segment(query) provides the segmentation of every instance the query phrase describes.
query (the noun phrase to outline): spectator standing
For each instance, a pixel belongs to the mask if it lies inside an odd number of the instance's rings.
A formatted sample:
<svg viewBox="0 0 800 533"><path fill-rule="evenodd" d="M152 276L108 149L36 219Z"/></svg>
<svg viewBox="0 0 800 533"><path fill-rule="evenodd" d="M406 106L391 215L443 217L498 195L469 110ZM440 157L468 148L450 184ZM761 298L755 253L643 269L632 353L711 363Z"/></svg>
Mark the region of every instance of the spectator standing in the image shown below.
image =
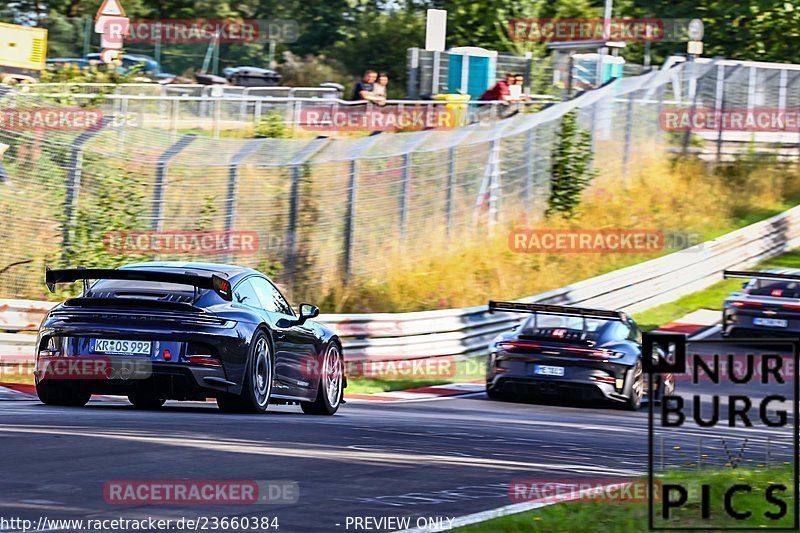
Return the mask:
<svg viewBox="0 0 800 533"><path fill-rule="evenodd" d="M512 73L507 73L504 79L497 81L496 85L482 94L479 99L483 101L502 101L508 103L511 99L510 91L509 87L515 82L516 75Z"/></svg>
<svg viewBox="0 0 800 533"><path fill-rule="evenodd" d="M373 102L380 106L386 105L389 78L386 73L382 73L377 77L377 81L373 87L373 94L374 98Z"/></svg>
<svg viewBox="0 0 800 533"><path fill-rule="evenodd" d="M375 98L373 93L377 76L377 72L373 70L367 70L364 74L362 80L356 83L353 96L353 100L364 100L371 101Z"/></svg>

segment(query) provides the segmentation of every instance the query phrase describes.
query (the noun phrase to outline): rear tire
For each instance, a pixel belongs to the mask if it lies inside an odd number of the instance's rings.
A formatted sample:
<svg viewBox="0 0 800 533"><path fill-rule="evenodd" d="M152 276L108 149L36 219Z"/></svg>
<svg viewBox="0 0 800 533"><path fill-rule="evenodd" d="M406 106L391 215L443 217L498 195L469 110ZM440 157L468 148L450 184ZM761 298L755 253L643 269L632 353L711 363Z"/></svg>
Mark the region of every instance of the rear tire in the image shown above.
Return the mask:
<svg viewBox="0 0 800 533"><path fill-rule="evenodd" d="M501 401L506 399L505 395L495 388L487 387L486 388L486 393L487 397L493 400Z"/></svg>
<svg viewBox="0 0 800 533"><path fill-rule="evenodd" d="M344 367L342 354L337 344L331 342L326 348L322 366L322 370L315 400L310 402L301 402L301 408L305 414L330 416L336 413L343 399Z"/></svg>
<svg viewBox="0 0 800 533"><path fill-rule="evenodd" d="M143 410L155 410L161 408L167 400L146 394L136 393L128 396L128 400L135 408Z"/></svg>
<svg viewBox="0 0 800 533"><path fill-rule="evenodd" d="M90 393L69 382L57 382L50 380L45 381L41 381L36 384L36 389L38 397L45 405L75 407L84 407L91 397Z"/></svg>
<svg viewBox="0 0 800 533"><path fill-rule="evenodd" d="M271 397L274 365L270 345L264 332L259 330L253 337L250 347L250 352L245 370L245 376L243 382L241 395L224 394L217 397L217 404L219 409L224 412L243 413L253 413L258 414L266 412Z"/></svg>
<svg viewBox="0 0 800 533"><path fill-rule="evenodd" d="M628 372L626 382L630 383L630 387L627 398L624 405L626 410L633 411L637 411L641 406L642 400L644 393L644 374L641 359L639 359L633 367Z"/></svg>

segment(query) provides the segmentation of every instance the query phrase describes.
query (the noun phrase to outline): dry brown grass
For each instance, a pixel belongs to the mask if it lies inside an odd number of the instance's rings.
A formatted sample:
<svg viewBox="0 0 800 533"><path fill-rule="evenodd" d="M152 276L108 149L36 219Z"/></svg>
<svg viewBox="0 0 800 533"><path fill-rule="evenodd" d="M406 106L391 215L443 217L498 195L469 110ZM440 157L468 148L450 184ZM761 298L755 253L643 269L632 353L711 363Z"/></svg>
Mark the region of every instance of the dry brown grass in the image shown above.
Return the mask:
<svg viewBox="0 0 800 533"><path fill-rule="evenodd" d="M785 210L800 196L800 176L795 168L738 166L732 169L711 171L704 163L694 160L672 162L662 158L646 162L625 187L618 176L600 175L585 194L579 213L572 219L550 219L529 225L536 228L611 229L639 229L692 232L702 239L711 238ZM513 299L550 290L654 257L659 254L603 253L520 254L512 252L508 245L508 232L513 228L511 223L483 241L450 247L451 251L443 253L429 253L428 259L410 258L397 252L387 255L388 271L379 279L360 279L329 293L324 307L331 312L398 312L480 305L490 298ZM426 247L427 251L444 249L431 242Z"/></svg>

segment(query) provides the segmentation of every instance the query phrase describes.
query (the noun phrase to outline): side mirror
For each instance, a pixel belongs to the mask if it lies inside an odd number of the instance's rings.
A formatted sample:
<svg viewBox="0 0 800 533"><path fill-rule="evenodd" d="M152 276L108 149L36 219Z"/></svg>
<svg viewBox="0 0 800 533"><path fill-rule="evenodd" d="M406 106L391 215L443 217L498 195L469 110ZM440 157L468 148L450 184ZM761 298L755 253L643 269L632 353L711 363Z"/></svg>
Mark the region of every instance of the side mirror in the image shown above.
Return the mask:
<svg viewBox="0 0 800 533"><path fill-rule="evenodd" d="M317 317L319 314L319 307L309 304L301 304L299 308L299 324L303 324L308 320Z"/></svg>
<svg viewBox="0 0 800 533"><path fill-rule="evenodd" d="M749 282L747 281L746 281L742 283L742 288L745 289L746 289Z"/></svg>

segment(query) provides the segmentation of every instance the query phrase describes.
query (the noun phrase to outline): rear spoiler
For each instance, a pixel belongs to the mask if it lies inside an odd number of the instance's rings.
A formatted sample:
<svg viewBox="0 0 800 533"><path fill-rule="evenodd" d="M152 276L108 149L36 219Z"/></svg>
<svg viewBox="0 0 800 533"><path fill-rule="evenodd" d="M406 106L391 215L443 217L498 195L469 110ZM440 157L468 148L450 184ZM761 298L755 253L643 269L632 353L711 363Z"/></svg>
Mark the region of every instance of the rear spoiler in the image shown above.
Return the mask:
<svg viewBox="0 0 800 533"><path fill-rule="evenodd" d="M725 270L723 273L724 278L739 278L778 281L800 281L800 275L794 274L781 274L753 271L739 271Z"/></svg>
<svg viewBox="0 0 800 533"><path fill-rule="evenodd" d="M100 269L88 268L62 269L52 270L46 267L46 285L51 292L55 292L55 284L72 282L80 280L129 280L171 283L191 286L200 289L211 289L226 301L232 301L232 292L230 282L214 274L207 276L185 273L175 273L151 270L133 269Z"/></svg>
<svg viewBox="0 0 800 533"><path fill-rule="evenodd" d="M511 302L503 302L489 301L488 306L490 314L496 311L539 313L567 316L593 317L617 320L624 320L627 315L620 311L564 306L546 304L542 304Z"/></svg>

